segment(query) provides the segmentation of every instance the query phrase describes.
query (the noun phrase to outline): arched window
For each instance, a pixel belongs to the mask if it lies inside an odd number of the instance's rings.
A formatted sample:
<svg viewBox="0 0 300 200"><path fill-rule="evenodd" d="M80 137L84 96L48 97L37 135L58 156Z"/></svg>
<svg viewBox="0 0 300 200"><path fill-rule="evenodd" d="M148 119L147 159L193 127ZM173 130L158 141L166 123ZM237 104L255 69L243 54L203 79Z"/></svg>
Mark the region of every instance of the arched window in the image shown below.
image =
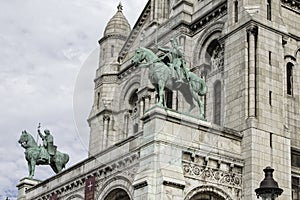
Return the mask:
<svg viewBox="0 0 300 200"><path fill-rule="evenodd" d="M219 195L212 192L208 192L210 191L206 192L202 192L197 194L193 196L190 200L225 200L224 198Z"/></svg>
<svg viewBox="0 0 300 200"><path fill-rule="evenodd" d="M118 188L119 189L115 189L110 192L104 199L105 200L130 200L130 198L126 191L122 189Z"/></svg>
<svg viewBox="0 0 300 200"><path fill-rule="evenodd" d="M136 114L137 114L138 108L138 101L137 88L131 95L128 101L128 102L130 106L130 108L129 113L133 115Z"/></svg>
<svg viewBox="0 0 300 200"><path fill-rule="evenodd" d="M132 94L130 98L129 99L129 104L130 104L132 108L137 106L138 97L137 92L137 90L135 90Z"/></svg>
<svg viewBox="0 0 300 200"><path fill-rule="evenodd" d="M221 83L219 80L215 82L214 87L214 93L213 110L213 122L216 124L221 125Z"/></svg>
<svg viewBox="0 0 300 200"><path fill-rule="evenodd" d="M293 66L294 66L293 64L289 62L288 64L287 62L286 71L287 89L287 94L289 95L293 95Z"/></svg>

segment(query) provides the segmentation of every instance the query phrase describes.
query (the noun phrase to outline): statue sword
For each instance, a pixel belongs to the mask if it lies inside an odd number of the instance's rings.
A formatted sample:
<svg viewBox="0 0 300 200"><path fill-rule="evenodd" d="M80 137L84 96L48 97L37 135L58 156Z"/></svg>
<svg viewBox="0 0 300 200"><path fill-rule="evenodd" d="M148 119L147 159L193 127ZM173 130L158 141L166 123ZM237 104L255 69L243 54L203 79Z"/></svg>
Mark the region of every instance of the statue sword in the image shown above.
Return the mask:
<svg viewBox="0 0 300 200"><path fill-rule="evenodd" d="M38 146L38 142L39 136L37 132L37 135L36 142ZM39 130L41 126L41 123L39 123L37 129Z"/></svg>

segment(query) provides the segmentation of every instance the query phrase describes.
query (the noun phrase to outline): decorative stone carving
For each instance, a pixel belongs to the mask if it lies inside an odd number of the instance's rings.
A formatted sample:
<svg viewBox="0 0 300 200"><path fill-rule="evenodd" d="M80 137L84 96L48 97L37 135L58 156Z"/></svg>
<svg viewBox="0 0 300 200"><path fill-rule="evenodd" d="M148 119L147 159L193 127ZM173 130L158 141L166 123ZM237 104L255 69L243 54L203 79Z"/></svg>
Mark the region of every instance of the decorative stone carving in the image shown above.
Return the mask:
<svg viewBox="0 0 300 200"><path fill-rule="evenodd" d="M221 184L224 184L228 186L241 188L242 186L242 178L241 174L236 173L228 171L224 171L219 169L216 169L205 166L198 165L193 163L184 163L183 165L184 175L187 176L191 176L194 178L206 181L209 181Z"/></svg>
<svg viewBox="0 0 300 200"><path fill-rule="evenodd" d="M223 69L224 65L224 48L220 46L217 46L213 51L211 58L211 62L212 68L213 71L219 69Z"/></svg>
<svg viewBox="0 0 300 200"><path fill-rule="evenodd" d="M300 11L300 2L296 0L281 0L281 3L283 7L287 7L286 8L298 13L299 15Z"/></svg>

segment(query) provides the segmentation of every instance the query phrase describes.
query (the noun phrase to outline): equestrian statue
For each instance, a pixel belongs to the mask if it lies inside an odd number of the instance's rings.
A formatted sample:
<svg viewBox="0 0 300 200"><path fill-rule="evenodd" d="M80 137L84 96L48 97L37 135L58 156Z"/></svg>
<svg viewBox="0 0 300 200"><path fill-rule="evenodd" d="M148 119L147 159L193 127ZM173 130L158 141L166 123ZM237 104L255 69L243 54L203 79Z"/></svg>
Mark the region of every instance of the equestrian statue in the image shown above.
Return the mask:
<svg viewBox="0 0 300 200"><path fill-rule="evenodd" d="M193 99L197 102L200 112L200 119L205 120L204 114L204 110L202 102L200 96L205 96L207 89L205 81L187 68L186 63L184 59L184 54L182 49L178 45L176 39L171 39L172 48L168 49L158 47L158 51L159 50L165 53L162 57L158 57L152 50L146 48L140 47L135 51L135 54L132 60L132 64L139 65L142 67L149 67L149 78L159 96L159 100L158 105L161 106L166 107L166 102L164 98L164 93L166 87L172 90L176 90L180 91L183 95L186 101L190 106L188 112L190 112L195 106ZM172 57L172 61L169 63L164 63L163 60L165 57L170 55Z"/></svg>
<svg viewBox="0 0 300 200"><path fill-rule="evenodd" d="M61 172L64 167L69 160L69 156L68 154L57 151L57 147L53 143L53 137L48 129L44 130L45 135L42 134L40 130L40 126L39 124L38 131L38 135L42 138L43 144L38 146L32 135L27 132L26 130L22 131L21 137L18 141L25 150L25 159L27 160L29 173L29 178L33 178L36 164L37 165L50 165L54 172L57 173Z"/></svg>

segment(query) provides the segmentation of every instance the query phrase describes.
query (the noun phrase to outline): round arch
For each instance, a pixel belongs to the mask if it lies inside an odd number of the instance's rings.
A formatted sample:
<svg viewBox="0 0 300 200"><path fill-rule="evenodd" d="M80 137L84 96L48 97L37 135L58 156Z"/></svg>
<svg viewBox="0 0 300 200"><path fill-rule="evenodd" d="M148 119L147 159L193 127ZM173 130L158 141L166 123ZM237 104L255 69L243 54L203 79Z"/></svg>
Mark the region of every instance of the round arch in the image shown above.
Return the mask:
<svg viewBox="0 0 300 200"><path fill-rule="evenodd" d="M300 47L298 47L294 54L295 59L296 57L297 62L299 62L299 60L297 60L297 57L300 58Z"/></svg>
<svg viewBox="0 0 300 200"><path fill-rule="evenodd" d="M77 199L82 200L85 198L78 194L74 194L70 196L65 200L79 200Z"/></svg>
<svg viewBox="0 0 300 200"><path fill-rule="evenodd" d="M140 83L141 77L139 75L135 75L123 86L121 90L121 95L117 98L120 98L121 101L123 101L123 103L120 103L120 108L118 109L122 109L121 105L122 106L125 106L125 108L129 108L130 107L129 103L129 99L134 92L140 87Z"/></svg>
<svg viewBox="0 0 300 200"><path fill-rule="evenodd" d="M221 35L223 29L224 23L225 22L219 21L212 24L208 27L206 29L200 36L196 43L195 47L194 48L193 62L193 66L199 66L199 64L204 64L204 61L200 59L205 58L206 49L207 49L209 44L214 40L218 39Z"/></svg>
<svg viewBox="0 0 300 200"><path fill-rule="evenodd" d="M107 194L108 195L104 197L104 200L130 200L130 198L127 192L124 190L120 188L115 188L117 189L114 189Z"/></svg>
<svg viewBox="0 0 300 200"><path fill-rule="evenodd" d="M202 194L205 198L205 195L209 196L209 195L216 198L212 200L233 200L230 195L225 192L221 189L211 185L202 185L204 186L200 186L196 187L189 191L184 200L196 200L200 199L196 197L201 197Z"/></svg>
<svg viewBox="0 0 300 200"><path fill-rule="evenodd" d="M124 196L126 192L127 196L128 194L129 200L133 199L132 195L134 190L132 184L129 179L123 176L116 176L112 178L111 178L104 183L102 187L98 190L100 194L98 196L96 199L101 200L105 199L106 200L110 200L104 198L109 197L109 196L111 192L112 196L117 193L119 192L117 191L121 192L120 195L124 194Z"/></svg>

